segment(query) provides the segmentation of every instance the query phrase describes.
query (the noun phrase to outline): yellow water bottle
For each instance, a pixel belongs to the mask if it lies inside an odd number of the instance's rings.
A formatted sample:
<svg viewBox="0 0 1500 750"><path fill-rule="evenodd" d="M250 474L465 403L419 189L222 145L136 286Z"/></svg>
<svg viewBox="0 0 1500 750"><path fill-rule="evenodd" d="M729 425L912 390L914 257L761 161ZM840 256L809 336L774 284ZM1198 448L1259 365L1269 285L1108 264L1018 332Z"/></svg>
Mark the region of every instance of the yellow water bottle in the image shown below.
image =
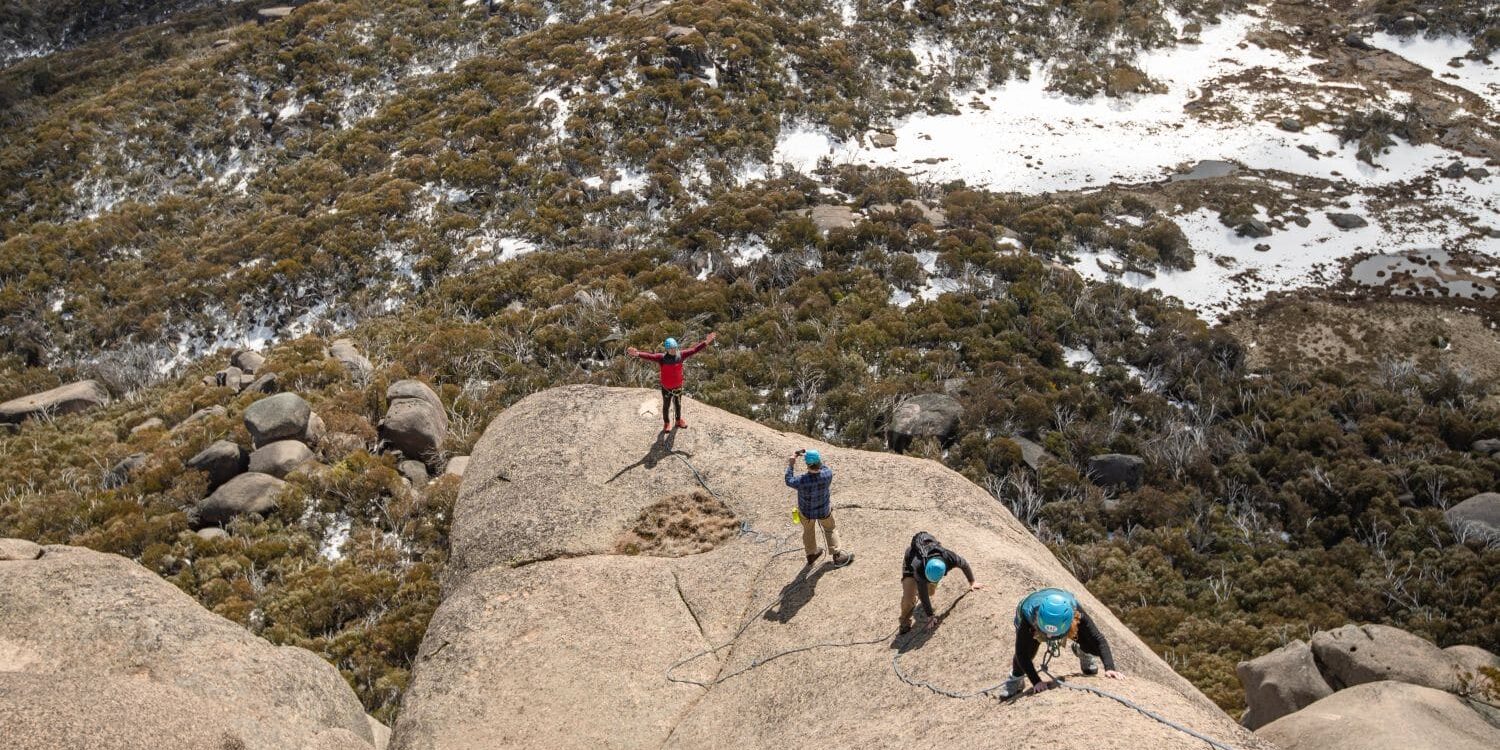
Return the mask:
<svg viewBox="0 0 1500 750"><path fill-rule="evenodd" d="M794 508L792 512L792 518L794 525L800 525L802 522L802 518L798 509Z"/></svg>

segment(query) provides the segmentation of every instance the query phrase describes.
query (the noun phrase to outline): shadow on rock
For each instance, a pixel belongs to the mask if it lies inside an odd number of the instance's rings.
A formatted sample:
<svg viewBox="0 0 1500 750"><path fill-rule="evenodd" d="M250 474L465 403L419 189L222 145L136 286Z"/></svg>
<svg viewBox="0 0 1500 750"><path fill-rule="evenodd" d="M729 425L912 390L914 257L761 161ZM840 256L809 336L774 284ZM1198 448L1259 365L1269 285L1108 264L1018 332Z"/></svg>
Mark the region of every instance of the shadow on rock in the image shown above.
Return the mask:
<svg viewBox="0 0 1500 750"><path fill-rule="evenodd" d="M812 599L818 581L830 568L826 565L803 566L796 576L784 586L780 594L779 604L766 611L765 619L782 623L788 622Z"/></svg>
<svg viewBox="0 0 1500 750"><path fill-rule="evenodd" d="M670 433L657 433L645 456L636 462L623 468L604 483L611 483L626 473L638 467L642 467L648 470L652 470L663 460L673 455L691 458L691 453L674 449L674 444L677 431L675 427Z"/></svg>

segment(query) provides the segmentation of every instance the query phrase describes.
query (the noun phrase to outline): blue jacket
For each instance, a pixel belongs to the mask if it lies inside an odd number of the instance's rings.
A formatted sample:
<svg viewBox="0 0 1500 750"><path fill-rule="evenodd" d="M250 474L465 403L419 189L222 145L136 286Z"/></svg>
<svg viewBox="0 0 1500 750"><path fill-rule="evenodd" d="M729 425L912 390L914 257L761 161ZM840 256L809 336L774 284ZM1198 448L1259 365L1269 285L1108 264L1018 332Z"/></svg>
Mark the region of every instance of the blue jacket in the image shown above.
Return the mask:
<svg viewBox="0 0 1500 750"><path fill-rule="evenodd" d="M797 474L791 466L786 469L785 478L786 485L797 490L798 498L798 510L803 518L817 520L829 517L831 513L831 496L830 487L833 476L831 469L825 466L815 473L809 472Z"/></svg>

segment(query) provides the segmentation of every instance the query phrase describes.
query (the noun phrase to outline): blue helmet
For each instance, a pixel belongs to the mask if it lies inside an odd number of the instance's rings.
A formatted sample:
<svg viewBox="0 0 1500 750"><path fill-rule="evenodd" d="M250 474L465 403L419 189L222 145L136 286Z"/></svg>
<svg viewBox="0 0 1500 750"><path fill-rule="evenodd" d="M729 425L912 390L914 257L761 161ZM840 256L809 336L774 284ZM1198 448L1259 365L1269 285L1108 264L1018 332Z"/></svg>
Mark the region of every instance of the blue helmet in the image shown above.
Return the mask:
<svg viewBox="0 0 1500 750"><path fill-rule="evenodd" d="M664 349L675 349L679 348L678 341L674 338L669 337L665 340L664 345Z"/></svg>
<svg viewBox="0 0 1500 750"><path fill-rule="evenodd" d="M934 557L927 560L924 567L924 574L928 581L932 583L937 583L943 578L947 571L948 567L945 561L938 557Z"/></svg>
<svg viewBox="0 0 1500 750"><path fill-rule="evenodd" d="M1046 589L1032 596L1040 595L1030 614L1031 624L1048 640L1064 637L1069 633L1074 623L1076 610L1076 600L1071 594L1057 589Z"/></svg>
<svg viewBox="0 0 1500 750"><path fill-rule="evenodd" d="M807 450L804 456L806 464L810 466L813 465L821 464L821 457L819 452L815 450Z"/></svg>

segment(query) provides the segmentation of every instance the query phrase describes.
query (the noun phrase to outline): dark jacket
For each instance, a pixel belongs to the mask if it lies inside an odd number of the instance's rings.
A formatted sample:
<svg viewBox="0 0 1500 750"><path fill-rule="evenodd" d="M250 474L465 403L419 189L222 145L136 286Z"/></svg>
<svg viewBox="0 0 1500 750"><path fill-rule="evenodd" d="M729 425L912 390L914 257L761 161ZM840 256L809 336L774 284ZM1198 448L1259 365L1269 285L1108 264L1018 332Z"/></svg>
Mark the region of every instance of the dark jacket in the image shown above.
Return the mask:
<svg viewBox="0 0 1500 750"><path fill-rule="evenodd" d="M918 581L917 589L921 604L928 618L935 615L926 586L925 567L928 560L935 558L943 560L949 570L961 569L971 585L975 579L970 566L964 558L944 547L928 532L922 531L914 535L904 557L902 578L913 577Z"/></svg>
<svg viewBox="0 0 1500 750"><path fill-rule="evenodd" d="M1018 675L1024 672L1033 685L1040 683L1041 679L1033 662L1040 647L1035 628L1031 625L1029 619L1018 609L1016 620L1015 651L1013 659L1012 674ZM1086 611L1079 607L1078 611L1080 620L1078 628L1077 641L1082 651L1100 658L1106 670L1112 670L1116 668L1108 643Z"/></svg>

